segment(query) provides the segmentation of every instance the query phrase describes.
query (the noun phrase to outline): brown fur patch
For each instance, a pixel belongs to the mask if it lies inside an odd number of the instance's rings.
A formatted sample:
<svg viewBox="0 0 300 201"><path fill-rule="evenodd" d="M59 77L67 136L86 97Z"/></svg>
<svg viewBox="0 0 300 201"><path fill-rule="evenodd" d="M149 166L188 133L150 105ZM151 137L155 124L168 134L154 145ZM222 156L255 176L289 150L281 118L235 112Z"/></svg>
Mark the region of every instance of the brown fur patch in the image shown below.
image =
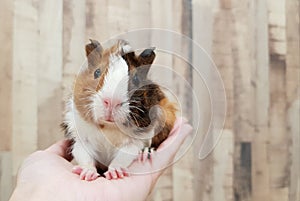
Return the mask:
<svg viewBox="0 0 300 201"><path fill-rule="evenodd" d="M122 55L122 47L126 42L120 39L116 44L111 47L103 50L101 46L101 55L99 51L91 49L96 47L95 45L89 44L86 46L86 50L89 62L89 66L85 69L80 72L75 81L74 86L74 102L78 111L84 119L91 122L92 120L92 114L87 106L91 104L91 100L90 97L95 93L101 89L104 83L105 77L108 71L109 65L109 60L111 55ZM99 68L102 73L98 79L94 79L94 71Z"/></svg>
<svg viewBox="0 0 300 201"><path fill-rule="evenodd" d="M165 124L163 128L157 135L152 138L152 142L151 147L154 147L156 150L162 142L167 138L174 125L174 123L176 119L176 115L177 109L175 104L170 102L166 97L159 102L159 104L163 110L164 114Z"/></svg>
<svg viewBox="0 0 300 201"><path fill-rule="evenodd" d="M137 127L143 128L147 127L151 124L151 120L149 114L150 109L154 106L159 104L160 101L165 98L164 94L163 94L158 85L151 83L152 84L145 85L141 87L134 91L132 95L130 97L130 102L131 110L131 116L132 120Z"/></svg>

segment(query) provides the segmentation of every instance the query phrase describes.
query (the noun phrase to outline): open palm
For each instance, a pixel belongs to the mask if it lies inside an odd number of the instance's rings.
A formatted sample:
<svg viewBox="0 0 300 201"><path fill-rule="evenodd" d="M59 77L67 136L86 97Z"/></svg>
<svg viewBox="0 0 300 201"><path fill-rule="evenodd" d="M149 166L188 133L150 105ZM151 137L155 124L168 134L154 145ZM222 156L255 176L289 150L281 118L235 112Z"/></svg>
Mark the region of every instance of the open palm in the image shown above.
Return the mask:
<svg viewBox="0 0 300 201"><path fill-rule="evenodd" d="M137 160L132 163L128 170L133 173L130 176L115 180L111 180L101 177L93 181L88 181L80 180L77 174L72 173L73 164L69 162L73 159L68 153L69 141L65 140L60 141L43 151L38 151L30 155L24 162L19 172L17 182L17 186L10 201L17 200L70 200L74 201L79 200L101 200L118 201L122 200L127 201L138 201L145 200L151 191L162 172L162 170L172 162L176 153L186 137L191 131L191 126L182 119L178 119L175 123L174 127L166 141L162 143L158 150L153 153L151 159L145 161ZM134 174L136 171L144 174Z"/></svg>

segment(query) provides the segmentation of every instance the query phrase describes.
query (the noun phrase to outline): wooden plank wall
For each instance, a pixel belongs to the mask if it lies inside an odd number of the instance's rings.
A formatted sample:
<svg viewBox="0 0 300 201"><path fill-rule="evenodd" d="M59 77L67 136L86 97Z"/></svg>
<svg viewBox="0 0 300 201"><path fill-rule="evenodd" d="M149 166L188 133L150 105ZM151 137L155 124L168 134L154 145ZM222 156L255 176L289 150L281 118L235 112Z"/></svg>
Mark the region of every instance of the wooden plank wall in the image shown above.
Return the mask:
<svg viewBox="0 0 300 201"><path fill-rule="evenodd" d="M0 67L0 78L1 82L0 87L0 96L1 100L0 109L0 134L1 138L0 143L0 200L8 200L12 190L13 185L12 182L12 155L11 151L12 145L12 130L13 128L12 119L12 66L13 50L12 45L13 23L13 2L8 0L2 2L3 4L0 8L0 27L1 31L0 36L0 44L2 44L2 48L0 48L0 60L1 58Z"/></svg>
<svg viewBox="0 0 300 201"><path fill-rule="evenodd" d="M212 48L212 57L222 76L224 83L226 93L227 105L227 114L223 132L219 143L213 153L213 179L211 200L230 201L234 201L233 186L233 163L234 135L233 131L234 105L234 76L233 53L232 45L233 41L233 14L231 10L232 6L230 1L224 0L226 1L220 1L218 6L215 6L214 13L213 33Z"/></svg>
<svg viewBox="0 0 300 201"><path fill-rule="evenodd" d="M0 201L7 201L13 189L17 171L24 158L33 151L44 148L63 136L58 127L62 117L63 101L72 89L71 85L75 76L85 59L84 45L91 38L104 41L117 34L139 28L163 28L189 35L211 55L219 70L224 82L227 98L227 114L223 134L215 150L203 160L198 159L200 137L195 145L181 161L167 170L160 180L151 200L159 201L176 200L227 201L294 201L300 199L299 160L300 147L299 136L300 91L299 84L300 68L299 53L299 0L175 0L144 0L140 1L128 0L121 1L113 0L47 0L43 1L31 0L1 0L0 9L0 89ZM172 67L194 85L196 94L202 105L209 103L209 95L198 77L181 68L185 62L163 52L157 59L157 63ZM198 132L201 137L208 129L210 113L210 106L202 108L200 117L205 117ZM171 77L167 77L177 89L178 96L186 99L186 90ZM151 44L152 39L149 35L143 38ZM191 106L184 110L192 114ZM193 60L198 56L193 54ZM203 63L204 69L208 63Z"/></svg>
<svg viewBox="0 0 300 201"><path fill-rule="evenodd" d="M290 169L289 194L289 200L300 200L300 178L299 174L300 166L300 159L299 155L300 151L300 128L299 124L300 120L300 89L299 82L294 82L300 79L300 56L300 39L299 35L300 25L299 21L300 15L300 1L287 0L285 8L286 14L286 56L286 74L285 72L286 80L287 118L287 125L288 135L291 137L289 146L292 159Z"/></svg>
<svg viewBox="0 0 300 201"><path fill-rule="evenodd" d="M63 107L61 103L62 97L62 90L61 86L63 77L62 70L63 60L62 56L63 46L63 2L60 0L48 0L39 2L38 7L38 26L39 36L38 51L37 82L39 83L37 88L38 114L38 148L43 149L61 138L60 128L53 125L59 125L62 120L62 116L61 112ZM53 15L53 10L56 10L55 15ZM52 118L54 113L56 118Z"/></svg>
<svg viewBox="0 0 300 201"><path fill-rule="evenodd" d="M37 149L38 139L38 102L37 98L38 62L39 58L38 51L38 7L36 3L37 2L29 1L15 0L14 5L13 41L13 62L12 67L13 71L12 75L12 86L13 84L12 92L13 96L12 101L12 112L13 118L12 127L13 125L12 134L12 142L13 172L13 176L15 177L18 169L24 158L30 153Z"/></svg>

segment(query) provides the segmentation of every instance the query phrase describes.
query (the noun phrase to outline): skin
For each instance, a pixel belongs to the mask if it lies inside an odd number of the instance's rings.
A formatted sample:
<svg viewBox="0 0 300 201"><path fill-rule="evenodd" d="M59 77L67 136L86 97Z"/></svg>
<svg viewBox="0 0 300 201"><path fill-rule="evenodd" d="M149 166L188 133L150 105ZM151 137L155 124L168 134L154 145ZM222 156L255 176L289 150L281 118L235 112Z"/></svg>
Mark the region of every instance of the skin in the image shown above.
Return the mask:
<svg viewBox="0 0 300 201"><path fill-rule="evenodd" d="M55 200L64 200L68 201L85 200L117 201L121 200L126 201L145 201L165 168L173 161L176 153L185 139L193 128L183 119L177 119L174 126L169 136L152 155L149 159L143 154L136 160L132 163L128 170L131 174L121 179L109 180L103 177L100 177L93 181L88 181L80 180L79 175L72 173L74 167L71 162L72 158L68 153L69 141L65 140L60 141L45 150L36 152L30 155L24 162L18 173L17 184L10 201L31 200L31 201L38 200L50 201ZM144 174L132 174L135 172L141 172L141 169ZM159 169L161 171L155 171Z"/></svg>

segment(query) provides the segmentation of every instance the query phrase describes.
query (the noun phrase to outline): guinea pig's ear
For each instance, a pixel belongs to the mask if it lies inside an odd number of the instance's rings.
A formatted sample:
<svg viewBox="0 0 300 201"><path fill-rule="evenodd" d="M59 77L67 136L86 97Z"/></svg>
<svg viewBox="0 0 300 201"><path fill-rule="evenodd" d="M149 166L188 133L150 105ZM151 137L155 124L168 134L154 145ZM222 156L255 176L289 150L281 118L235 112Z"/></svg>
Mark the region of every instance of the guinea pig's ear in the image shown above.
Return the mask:
<svg viewBox="0 0 300 201"><path fill-rule="evenodd" d="M94 40L90 39L90 43L85 46L86 54L88 61L88 62L89 67L96 67L99 62L100 61L103 49L100 43L96 40Z"/></svg>
<svg viewBox="0 0 300 201"><path fill-rule="evenodd" d="M129 70L131 70L137 67L139 64L135 54L135 52L130 52L128 53L127 53L121 56L123 57L123 58L126 62L129 68Z"/></svg>
<svg viewBox="0 0 300 201"><path fill-rule="evenodd" d="M150 68L150 67L154 60L156 56L155 51L154 53L155 47L150 47L152 48L145 49L138 57L139 63L141 67L141 69L140 70L142 75L146 77Z"/></svg>
<svg viewBox="0 0 300 201"><path fill-rule="evenodd" d="M129 53L133 52L132 48L129 43L128 41L121 39L118 40L119 51L122 56Z"/></svg>
<svg viewBox="0 0 300 201"><path fill-rule="evenodd" d="M154 51L155 49L155 47L150 47L152 48L145 49L139 56L139 60L141 65L151 65L153 62L156 56Z"/></svg>

